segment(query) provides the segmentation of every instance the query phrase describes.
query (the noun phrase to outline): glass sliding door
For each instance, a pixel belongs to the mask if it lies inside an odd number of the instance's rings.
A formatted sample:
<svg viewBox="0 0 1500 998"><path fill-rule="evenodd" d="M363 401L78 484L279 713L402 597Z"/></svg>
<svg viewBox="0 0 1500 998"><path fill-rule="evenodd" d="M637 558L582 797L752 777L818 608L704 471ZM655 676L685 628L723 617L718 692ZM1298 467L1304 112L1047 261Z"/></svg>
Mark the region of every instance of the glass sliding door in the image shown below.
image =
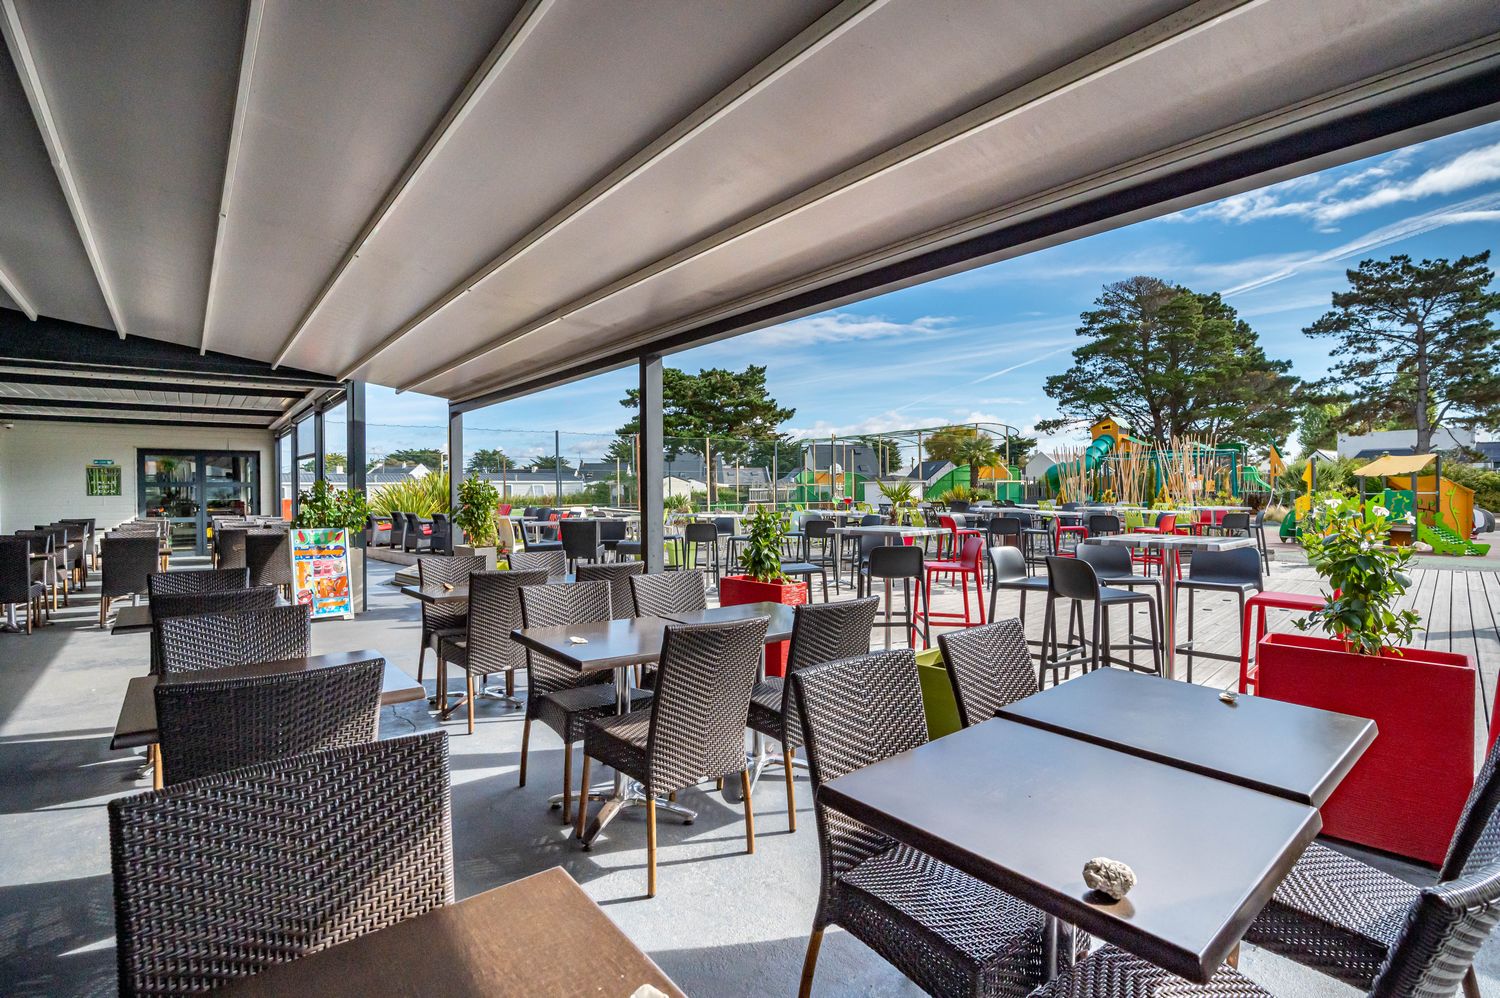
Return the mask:
<svg viewBox="0 0 1500 998"><path fill-rule="evenodd" d="M139 502L142 517L166 518L169 522L169 533L174 551L202 554L207 553L207 540L211 517L252 515L259 514L259 455L252 452L158 451L138 451Z"/></svg>

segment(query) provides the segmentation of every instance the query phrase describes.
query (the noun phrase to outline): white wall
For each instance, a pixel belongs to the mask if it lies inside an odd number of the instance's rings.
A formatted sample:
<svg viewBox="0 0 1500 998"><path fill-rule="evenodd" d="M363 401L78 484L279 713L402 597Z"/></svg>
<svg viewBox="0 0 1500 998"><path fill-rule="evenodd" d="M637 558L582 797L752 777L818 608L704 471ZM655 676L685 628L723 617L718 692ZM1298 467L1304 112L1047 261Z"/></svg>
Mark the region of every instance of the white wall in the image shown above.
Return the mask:
<svg viewBox="0 0 1500 998"><path fill-rule="evenodd" d="M261 513L275 514L272 462L273 437L265 431L159 426L111 425L16 420L8 430L0 423L0 534L67 517L95 517L98 528L105 528L138 515L137 449L189 449L253 451L260 453ZM118 497L87 497L85 468L96 459L112 459L122 470L122 494Z"/></svg>

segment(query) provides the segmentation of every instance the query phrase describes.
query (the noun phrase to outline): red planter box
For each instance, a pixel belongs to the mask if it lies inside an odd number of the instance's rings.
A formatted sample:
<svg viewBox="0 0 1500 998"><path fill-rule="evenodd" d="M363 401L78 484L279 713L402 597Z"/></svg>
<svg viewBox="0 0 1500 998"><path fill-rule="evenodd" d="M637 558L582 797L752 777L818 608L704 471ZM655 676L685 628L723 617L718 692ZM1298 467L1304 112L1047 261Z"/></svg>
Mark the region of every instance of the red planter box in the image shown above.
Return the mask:
<svg viewBox="0 0 1500 998"><path fill-rule="evenodd" d="M765 602L790 606L803 605L810 601L807 582L763 583L742 575L727 575L721 577L719 583L719 604L725 606ZM767 676L784 676L789 642L780 642L766 647Z"/></svg>
<svg viewBox="0 0 1500 998"><path fill-rule="evenodd" d="M1379 729L1375 741L1322 808L1323 834L1440 866L1474 779L1474 740L1475 668L1468 656L1404 647L1402 655L1360 656L1347 652L1339 641L1299 634L1271 633L1258 643L1258 690L1260 696L1373 719Z"/></svg>

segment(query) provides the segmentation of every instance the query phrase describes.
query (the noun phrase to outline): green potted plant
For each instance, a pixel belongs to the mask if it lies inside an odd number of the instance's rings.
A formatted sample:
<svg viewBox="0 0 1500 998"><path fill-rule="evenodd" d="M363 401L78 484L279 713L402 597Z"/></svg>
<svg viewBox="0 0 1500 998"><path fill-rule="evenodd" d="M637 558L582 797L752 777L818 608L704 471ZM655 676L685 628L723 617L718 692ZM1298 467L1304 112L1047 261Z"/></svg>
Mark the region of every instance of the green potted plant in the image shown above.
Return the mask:
<svg viewBox="0 0 1500 998"><path fill-rule="evenodd" d="M1406 569L1413 552L1389 544L1391 513L1377 502L1324 493L1315 499L1302 538L1311 566L1326 580L1329 590L1323 606L1296 623L1300 631L1322 630L1324 638L1305 633L1271 633L1259 642L1255 689L1261 696L1373 719L1379 728L1376 740L1321 809L1324 834L1437 865L1441 863L1473 780L1476 672L1470 657L1408 645L1422 621L1417 613L1396 606L1411 583Z"/></svg>
<svg viewBox="0 0 1500 998"><path fill-rule="evenodd" d="M922 525L915 486L910 480L897 482L881 482L878 486L881 495L890 502L892 509L892 522L898 525L904 524L918 526Z"/></svg>
<svg viewBox="0 0 1500 998"><path fill-rule="evenodd" d="M722 576L719 583L719 603L724 606L766 602L784 605L801 605L808 602L808 587L806 583L791 581L781 570L781 551L786 528L779 514L768 505L758 507L748 519L745 531L747 539L740 552L740 564L744 574ZM767 647L767 675L783 675L787 643Z"/></svg>
<svg viewBox="0 0 1500 998"><path fill-rule="evenodd" d="M498 550L498 530L495 518L500 502L499 491L493 483L481 477L469 476L460 483L458 493L459 507L454 516L454 524L462 530L466 544L454 544L455 555L484 556L486 568L492 570L496 567Z"/></svg>
<svg viewBox="0 0 1500 998"><path fill-rule="evenodd" d="M364 574L364 532L370 510L365 493L355 490L339 490L331 488L325 479L314 481L311 489L299 493L296 516L292 525L299 529L340 529L347 532L346 550L348 554L350 575L350 590L355 608L362 605Z"/></svg>

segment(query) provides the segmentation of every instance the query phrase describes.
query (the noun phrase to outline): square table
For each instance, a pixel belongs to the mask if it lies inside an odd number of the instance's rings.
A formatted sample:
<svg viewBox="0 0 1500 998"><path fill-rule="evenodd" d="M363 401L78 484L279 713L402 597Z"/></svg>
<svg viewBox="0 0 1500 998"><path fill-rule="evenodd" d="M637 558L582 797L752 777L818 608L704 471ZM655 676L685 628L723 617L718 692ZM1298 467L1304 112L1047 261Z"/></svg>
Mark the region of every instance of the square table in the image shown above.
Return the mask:
<svg viewBox="0 0 1500 998"><path fill-rule="evenodd" d="M1190 980L1205 984L1236 944L1321 827L1321 817L1313 807L1032 726L997 718L968 728L835 779L820 788L819 801L1084 930ZM1098 856L1128 863L1139 881L1126 898L1116 902L1089 890L1082 881L1083 864Z"/></svg>
<svg viewBox="0 0 1500 998"><path fill-rule="evenodd" d="M469 596L468 582L445 585L431 582L426 585L410 585L401 587L400 591L402 595L415 599L424 604L432 605L436 604L445 605L468 602ZM576 581L575 575L567 574L562 576L550 576L545 583L549 585L570 584Z"/></svg>
<svg viewBox="0 0 1500 998"><path fill-rule="evenodd" d="M767 644L790 640L795 617L795 607L767 602L758 602L747 604L713 607L698 611L675 611L665 616L668 621L681 624L699 624L746 620L758 617L768 617Z"/></svg>
<svg viewBox="0 0 1500 998"><path fill-rule="evenodd" d="M578 994L628 996L647 984L674 998L684 995L657 965L633 944L560 866L428 912L311 955L225 984L221 993L240 996L320 995L362 997L387 994L427 994L466 998L485 996Z"/></svg>
<svg viewBox="0 0 1500 998"><path fill-rule="evenodd" d="M1142 550L1160 550L1163 555L1162 573L1163 647L1164 676L1175 679L1177 575L1180 571L1182 550L1207 550L1220 551L1256 546L1255 539L1248 537L1213 536L1183 534L1164 534L1136 532L1114 535L1104 535L1087 538L1082 543L1125 547Z"/></svg>
<svg viewBox="0 0 1500 998"><path fill-rule="evenodd" d="M381 652L369 649L317 655L202 671L134 677L129 681L110 745L112 750L155 745L159 739L154 692L159 682L167 683L250 678L264 675L329 668L378 659L385 661L380 702L384 706L420 700L426 696L424 687L401 669L386 660ZM160 756L157 752L153 757L156 788L161 786Z"/></svg>
<svg viewBox="0 0 1500 998"><path fill-rule="evenodd" d="M1225 703L1216 689L1112 669L1100 669L1003 707L998 716L1317 807L1324 803L1376 737L1376 724L1368 719L1247 695L1237 695L1232 703Z"/></svg>

